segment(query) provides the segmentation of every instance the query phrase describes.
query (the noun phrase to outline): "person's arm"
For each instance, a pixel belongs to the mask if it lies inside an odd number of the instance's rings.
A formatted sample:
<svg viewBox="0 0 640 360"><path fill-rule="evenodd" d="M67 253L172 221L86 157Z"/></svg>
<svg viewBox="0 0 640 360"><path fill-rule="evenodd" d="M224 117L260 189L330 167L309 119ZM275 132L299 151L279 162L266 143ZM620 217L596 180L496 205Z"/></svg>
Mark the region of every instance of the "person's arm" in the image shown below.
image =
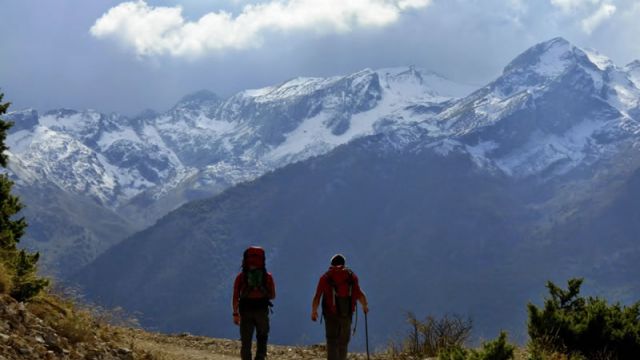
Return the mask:
<svg viewBox="0 0 640 360"><path fill-rule="evenodd" d="M238 325L240 324L239 303L239 290L241 278L240 274L235 278L233 296L232 302L233 316L233 320L234 324Z"/></svg>
<svg viewBox="0 0 640 360"><path fill-rule="evenodd" d="M315 295L312 302L312 310L311 317L312 321L317 321L318 317L318 308L320 304L320 300L323 292L323 281L324 277L321 277L318 284Z"/></svg>
<svg viewBox="0 0 640 360"><path fill-rule="evenodd" d="M272 275L269 272L268 277L268 284L269 288L270 300L271 300L275 299L276 295L276 292L275 283Z"/></svg>
<svg viewBox="0 0 640 360"><path fill-rule="evenodd" d="M368 304L368 300L365 294L361 289L360 292L358 299L362 307L363 312L366 314L369 312Z"/></svg>
<svg viewBox="0 0 640 360"><path fill-rule="evenodd" d="M364 293L360 287L358 277L354 274L353 274L355 285L355 292L356 290L358 295L357 297L357 301L361 303L362 309L365 314L369 312L368 304L368 300L365 293Z"/></svg>

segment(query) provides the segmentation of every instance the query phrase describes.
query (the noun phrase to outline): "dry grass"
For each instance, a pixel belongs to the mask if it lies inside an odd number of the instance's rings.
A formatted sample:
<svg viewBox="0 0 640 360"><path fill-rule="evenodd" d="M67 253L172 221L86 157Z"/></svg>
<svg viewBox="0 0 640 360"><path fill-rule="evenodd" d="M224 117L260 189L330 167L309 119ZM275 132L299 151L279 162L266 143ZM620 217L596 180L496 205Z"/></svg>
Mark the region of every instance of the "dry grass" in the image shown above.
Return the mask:
<svg viewBox="0 0 640 360"><path fill-rule="evenodd" d="M50 294L41 294L32 300L28 305L30 311L43 320L50 326L55 329L57 333L66 338L73 344L81 342L90 342L96 338L96 335L102 327L96 320L89 310L80 307L72 301Z"/></svg>
<svg viewBox="0 0 640 360"><path fill-rule="evenodd" d="M0 260L0 294L8 294L10 293L13 286L12 276L6 268L6 267Z"/></svg>
<svg viewBox="0 0 640 360"><path fill-rule="evenodd" d="M60 335L68 339L71 344L84 342L89 343L98 341L107 342L122 342L123 327L137 327L138 322L128 317L121 309L117 309L108 311L100 307L84 304L77 300L77 296L73 293L66 290L50 290L33 298L28 304L29 310L54 329Z"/></svg>

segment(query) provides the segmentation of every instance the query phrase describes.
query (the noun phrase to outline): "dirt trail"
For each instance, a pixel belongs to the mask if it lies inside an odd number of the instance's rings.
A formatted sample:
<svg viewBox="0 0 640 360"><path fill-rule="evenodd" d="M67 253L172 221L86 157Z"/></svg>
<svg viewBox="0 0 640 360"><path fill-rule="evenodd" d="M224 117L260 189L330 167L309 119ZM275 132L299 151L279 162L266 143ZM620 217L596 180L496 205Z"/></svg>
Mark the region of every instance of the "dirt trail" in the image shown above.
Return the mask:
<svg viewBox="0 0 640 360"><path fill-rule="evenodd" d="M135 349L146 351L161 360L232 360L239 359L240 347L239 341L223 339L217 339L186 334L176 335L168 335L144 332L137 330L132 330L128 337ZM324 348L320 346L300 347L274 346L269 344L268 354L270 359L284 359L321 360L325 358ZM361 354L355 354L349 359L362 359Z"/></svg>
<svg viewBox="0 0 640 360"><path fill-rule="evenodd" d="M175 359L194 360L232 360L239 359L239 357L215 353L211 350L194 347L189 347L173 344L169 342L158 342L147 339L137 339L134 343L135 349L143 350L155 356L159 360L171 360Z"/></svg>

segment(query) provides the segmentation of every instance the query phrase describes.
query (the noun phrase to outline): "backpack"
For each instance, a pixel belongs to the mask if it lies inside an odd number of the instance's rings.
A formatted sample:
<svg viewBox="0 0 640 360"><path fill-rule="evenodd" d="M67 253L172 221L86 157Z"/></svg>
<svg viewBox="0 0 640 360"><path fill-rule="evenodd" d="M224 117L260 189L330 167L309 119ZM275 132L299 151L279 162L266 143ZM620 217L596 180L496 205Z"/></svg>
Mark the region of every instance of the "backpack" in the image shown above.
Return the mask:
<svg viewBox="0 0 640 360"><path fill-rule="evenodd" d="M269 288L267 283L268 279L268 275L265 264L265 253L263 248L253 246L246 249L243 255L243 261L242 282L240 286L240 307L244 309L261 309L273 306L270 300L271 296Z"/></svg>
<svg viewBox="0 0 640 360"><path fill-rule="evenodd" d="M242 265L243 269L254 268L265 268L265 252L263 248L255 246L251 246L244 251L243 256L243 261Z"/></svg>
<svg viewBox="0 0 640 360"><path fill-rule="evenodd" d="M355 308L357 294L354 293L353 288L355 284L353 271L345 267L341 269L329 270L323 275L330 287L330 291L323 294L323 313L332 315L336 315L340 317L351 317ZM337 275L339 271L344 273Z"/></svg>
<svg viewBox="0 0 640 360"><path fill-rule="evenodd" d="M270 296L267 283L267 273L265 268L253 269L243 271L243 281L241 285L240 292L240 299L247 298L252 299L267 298L267 300Z"/></svg>

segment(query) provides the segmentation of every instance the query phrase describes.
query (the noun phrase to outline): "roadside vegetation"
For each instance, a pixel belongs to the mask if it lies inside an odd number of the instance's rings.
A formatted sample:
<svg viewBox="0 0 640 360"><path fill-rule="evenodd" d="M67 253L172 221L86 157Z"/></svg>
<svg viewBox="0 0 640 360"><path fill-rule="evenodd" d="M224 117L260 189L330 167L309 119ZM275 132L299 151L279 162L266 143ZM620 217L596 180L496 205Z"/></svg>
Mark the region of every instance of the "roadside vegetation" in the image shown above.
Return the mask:
<svg viewBox="0 0 640 360"><path fill-rule="evenodd" d="M409 326L408 336L399 341L391 344L387 352L389 358L401 360L432 358L443 360L599 360L628 360L637 359L640 352L640 301L627 307L619 303L610 304L604 299L597 297L584 297L579 294L583 279L570 279L565 290L551 282L547 283L548 294L541 308L533 304L528 304L528 328L529 342L524 349L509 343L507 333L502 331L496 339L484 343L476 350L464 346L468 343L472 329L472 321L457 315L447 315L439 319L431 316L419 321L413 313L406 315Z"/></svg>

